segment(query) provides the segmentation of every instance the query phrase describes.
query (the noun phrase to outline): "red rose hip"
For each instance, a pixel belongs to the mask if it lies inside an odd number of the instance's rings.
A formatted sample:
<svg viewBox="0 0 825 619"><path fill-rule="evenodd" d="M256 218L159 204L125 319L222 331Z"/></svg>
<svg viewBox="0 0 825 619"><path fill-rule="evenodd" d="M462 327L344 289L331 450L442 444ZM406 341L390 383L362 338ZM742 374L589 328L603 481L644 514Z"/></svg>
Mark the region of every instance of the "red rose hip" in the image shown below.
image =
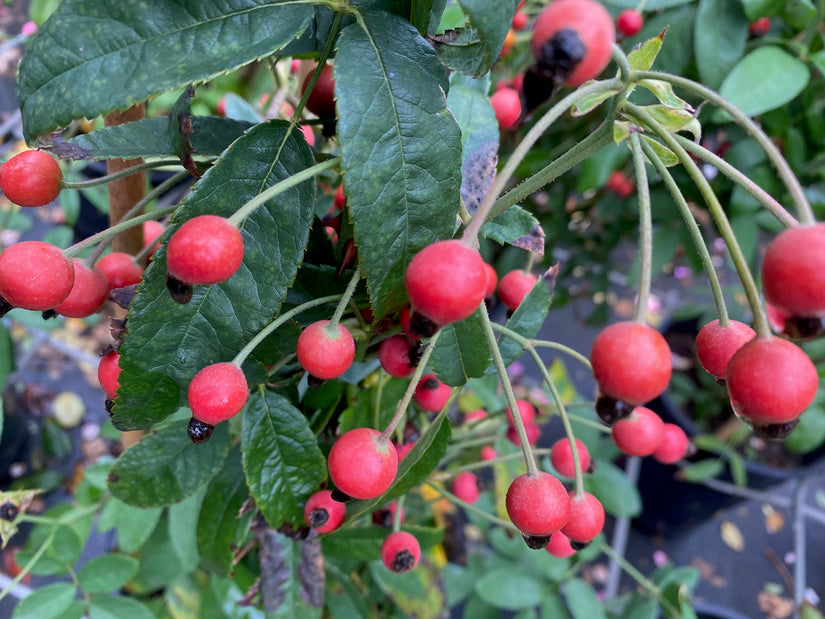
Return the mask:
<svg viewBox="0 0 825 619"><path fill-rule="evenodd" d="M614 443L626 454L633 456L648 456L655 452L662 443L664 432L664 423L654 411L644 407L636 407L629 416L614 423L611 428L611 433Z"/></svg>
<svg viewBox="0 0 825 619"><path fill-rule="evenodd" d="M644 18L636 9L626 9L620 13L617 19L617 29L623 36L630 37L636 35L642 28L644 24Z"/></svg>
<svg viewBox="0 0 825 619"><path fill-rule="evenodd" d="M536 276L519 269L508 272L502 277L498 285L498 294L500 299L509 310L514 311L521 303L526 296L532 289L538 280Z"/></svg>
<svg viewBox="0 0 825 619"><path fill-rule="evenodd" d="M54 311L63 316L78 318L90 316L101 308L109 292L109 283L102 271L95 267L90 268L86 266L83 260L75 258L71 260L74 267L74 284L68 296L59 304L54 307Z"/></svg>
<svg viewBox="0 0 825 619"><path fill-rule="evenodd" d="M409 339L404 335L398 334L390 337L382 341L379 346L378 353L379 360L382 367L387 373L394 377L401 378L410 376L414 371L415 367L410 358L411 345Z"/></svg>
<svg viewBox="0 0 825 619"><path fill-rule="evenodd" d="M13 307L39 311L51 309L65 300L70 293L74 283L74 266L56 246L40 241L23 241L10 246L0 254L0 296Z"/></svg>
<svg viewBox="0 0 825 619"><path fill-rule="evenodd" d="M717 319L704 325L698 332L695 342L695 348L697 359L702 367L710 374L718 379L725 379L728 364L736 351L743 345L755 337L755 331L747 325L738 321L730 320L726 326L722 327Z"/></svg>
<svg viewBox="0 0 825 619"><path fill-rule="evenodd" d="M512 522L525 537L548 537L560 529L567 523L570 503L567 492L561 482L550 474L541 471L535 476L524 474L518 477L511 483L506 496L506 509Z"/></svg>
<svg viewBox="0 0 825 619"><path fill-rule="evenodd" d="M665 423L663 429L663 435L661 444L652 454L654 459L664 464L674 464L686 456L690 448L690 441L683 429L674 424Z"/></svg>
<svg viewBox="0 0 825 619"><path fill-rule="evenodd" d="M368 428L357 428L343 434L333 445L328 458L328 464L330 477L338 490L352 498L367 499L378 497L390 487L396 476L398 465L398 456L395 447L388 441L382 440L380 431Z"/></svg>
<svg viewBox="0 0 825 619"><path fill-rule="evenodd" d="M61 190L62 172L56 160L46 152L37 150L27 150L16 155L0 166L0 189L11 202L24 207L34 207L48 204L57 198Z"/></svg>
<svg viewBox="0 0 825 619"><path fill-rule="evenodd" d="M393 572L398 573L406 572L414 568L418 563L421 552L420 545L416 538L411 533L404 531L396 531L388 535L383 542L381 550L381 557L382 561L387 568Z"/></svg>
<svg viewBox="0 0 825 619"><path fill-rule="evenodd" d="M769 245L764 258L761 270L764 296L767 301L787 315L809 317L825 315L825 222L810 226L798 226L785 229Z"/></svg>
<svg viewBox="0 0 825 619"><path fill-rule="evenodd" d="M575 468L573 458L573 453L569 439L565 437L556 441L551 448L551 462L555 470L561 475L568 478L575 478ZM579 439L575 439L576 447L582 472L586 472L590 465L590 456L587 447Z"/></svg>
<svg viewBox="0 0 825 619"><path fill-rule="evenodd" d="M118 352L112 350L101 358L98 369L98 379L108 399L113 400L115 399L119 385L119 378L120 372L119 361L120 357Z"/></svg>
<svg viewBox="0 0 825 619"><path fill-rule="evenodd" d="M449 399L453 389L439 380L435 374L425 374L420 380L416 388L414 395L414 402L423 410L427 412L439 412L446 404Z"/></svg>
<svg viewBox="0 0 825 619"><path fill-rule="evenodd" d="M143 272L142 268L136 264L132 256L123 252L111 252L98 260L95 266L104 273L109 284L110 290L140 283Z"/></svg>
<svg viewBox="0 0 825 619"><path fill-rule="evenodd" d="M236 415L245 406L248 396L248 385L243 371L231 362L221 362L204 367L193 378L189 385L187 394L189 406L193 415L189 428L189 434L193 442L202 442L208 439L214 426Z"/></svg>
<svg viewBox="0 0 825 619"><path fill-rule="evenodd" d="M177 280L189 284L216 284L230 279L241 265L243 258L243 241L240 231L225 218L212 215L201 215L188 220L173 233L167 246L167 265L168 273Z"/></svg>
<svg viewBox="0 0 825 619"><path fill-rule="evenodd" d="M319 533L325 533L333 531L339 527L345 518L346 512L346 507L344 503L334 500L330 490L320 490L309 497L304 508L304 516L307 526Z"/></svg>
<svg viewBox="0 0 825 619"><path fill-rule="evenodd" d="M311 324L304 329L298 338L296 351L298 362L308 373L316 378L324 380L336 378L342 375L353 363L355 352L355 344L352 336L348 329L339 323L333 327L330 320L322 320Z"/></svg>
<svg viewBox="0 0 825 619"><path fill-rule="evenodd" d="M561 530L571 541L582 544L590 542L603 530L605 519L605 513L601 502L592 494L584 492L580 497L572 490L569 494L569 519Z"/></svg>

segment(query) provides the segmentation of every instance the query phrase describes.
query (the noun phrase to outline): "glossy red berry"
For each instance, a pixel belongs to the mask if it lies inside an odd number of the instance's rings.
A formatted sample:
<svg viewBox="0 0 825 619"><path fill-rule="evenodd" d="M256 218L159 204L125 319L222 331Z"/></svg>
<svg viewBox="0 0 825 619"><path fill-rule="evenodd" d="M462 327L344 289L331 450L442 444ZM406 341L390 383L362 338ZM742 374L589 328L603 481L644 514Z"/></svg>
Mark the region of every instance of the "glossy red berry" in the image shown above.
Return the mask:
<svg viewBox="0 0 825 619"><path fill-rule="evenodd" d="M718 379L725 379L728 363L736 351L743 345L755 337L755 331L747 325L738 321L730 320L726 326L722 327L717 319L704 325L699 331L695 340L695 352L700 365L711 375Z"/></svg>
<svg viewBox="0 0 825 619"><path fill-rule="evenodd" d="M154 253L160 244L157 241L158 237L165 231L165 227L160 222L153 220L148 220L143 223L143 244L144 248L154 245L153 249L151 250L150 255Z"/></svg>
<svg viewBox="0 0 825 619"><path fill-rule="evenodd" d="M190 284L216 284L230 279L242 264L244 250L241 232L225 218L212 215L201 215L188 220L173 233L167 246L167 268L170 275L179 281Z"/></svg>
<svg viewBox="0 0 825 619"><path fill-rule="evenodd" d="M629 416L614 423L611 428L611 434L614 442L623 453L633 456L648 456L655 452L661 445L664 434L664 421L653 411L644 407L636 407Z"/></svg>
<svg viewBox="0 0 825 619"><path fill-rule="evenodd" d="M334 205L338 210L343 209L346 204L346 198L344 193L343 184L339 184L337 188L334 198Z"/></svg>
<svg viewBox="0 0 825 619"><path fill-rule="evenodd" d="M111 351L101 358L98 368L98 378L102 388L108 399L113 400L115 399L119 385L119 378L120 372L119 361L120 357L118 351Z"/></svg>
<svg viewBox="0 0 825 619"><path fill-rule="evenodd" d="M0 254L0 296L13 307L39 311L51 309L66 299L72 288L75 278L73 265L56 246L40 241L23 241L10 246Z"/></svg>
<svg viewBox="0 0 825 619"><path fill-rule="evenodd" d="M406 288L410 299L413 312L424 316L436 325L441 326L462 320L472 314L483 300L487 285L487 275L483 260L478 252L457 240L448 240L434 243L424 248L415 255L408 266L405 275Z"/></svg>
<svg viewBox="0 0 825 619"><path fill-rule="evenodd" d="M825 222L810 226L798 226L785 229L769 245L762 264L762 280L765 300L789 316L800 316L809 317L825 315Z"/></svg>
<svg viewBox="0 0 825 619"><path fill-rule="evenodd" d="M559 558L567 558L573 555L577 552L571 545L570 540L565 534L560 531L555 532L557 533L553 533L547 546L546 549L552 556Z"/></svg>
<svg viewBox="0 0 825 619"><path fill-rule="evenodd" d="M106 277L111 290L139 283L141 280L143 272L142 268L136 264L132 256L123 252L112 252L99 259L95 265Z"/></svg>
<svg viewBox="0 0 825 619"><path fill-rule="evenodd" d="M615 41L615 30L612 17L597 0L555 0L543 9L534 23L531 50L537 61L537 68L550 79L574 87L598 76L610 61L612 45Z"/></svg>
<svg viewBox="0 0 825 619"><path fill-rule="evenodd" d="M418 564L421 553L420 545L415 536L408 532L404 531L395 531L387 536L382 544L381 553L381 557L382 561L387 568L393 572L398 573L406 572L412 569Z"/></svg>
<svg viewBox="0 0 825 619"><path fill-rule="evenodd" d="M530 445L535 445L538 441L541 431L539 427L536 423L531 422L524 424L525 433L527 437L527 440ZM511 426L507 428L506 436L509 441L515 445L519 446L520 444L517 432L514 426Z"/></svg>
<svg viewBox="0 0 825 619"><path fill-rule="evenodd" d="M526 272L520 269L509 272L502 277L498 285L498 295L502 302L509 310L514 311L521 303L528 293L532 290L538 279L535 275Z"/></svg>
<svg viewBox="0 0 825 619"><path fill-rule="evenodd" d="M603 530L605 519L605 513L601 502L592 494L585 492L580 497L572 490L569 494L569 519L561 530L572 542L587 543L594 539Z"/></svg>
<svg viewBox="0 0 825 619"><path fill-rule="evenodd" d="M398 460L399 462L412 450L416 443L407 443L400 445L393 443L397 453Z"/></svg>
<svg viewBox="0 0 825 619"><path fill-rule="evenodd" d="M485 299L491 295L495 292L498 282L498 278L497 273L492 265L485 262L484 265L485 271L487 275L485 294Z"/></svg>
<svg viewBox="0 0 825 619"><path fill-rule="evenodd" d="M323 380L337 378L349 369L354 359L355 351L354 339L348 329L339 323L332 328L330 320L322 320L311 324L304 329L298 338L296 351L298 362L310 375Z"/></svg>
<svg viewBox="0 0 825 619"><path fill-rule="evenodd" d="M619 14L616 25L618 31L625 37L631 37L640 32L644 24L644 18L636 9L626 9Z"/></svg>
<svg viewBox="0 0 825 619"><path fill-rule="evenodd" d="M607 188L614 193L624 198L630 196L633 192L634 187L633 184L623 172L617 170L611 173L607 181Z"/></svg>
<svg viewBox="0 0 825 619"><path fill-rule="evenodd" d="M82 259L76 258L72 259L74 269L74 283L68 296L59 304L54 307L54 311L63 316L79 318L90 316L101 308L109 292L109 283L102 271L95 267L91 268L87 267Z"/></svg>
<svg viewBox="0 0 825 619"><path fill-rule="evenodd" d="M472 411L466 412L464 415L464 421L469 422L478 421L487 418L487 412L483 409L477 409Z"/></svg>
<svg viewBox="0 0 825 619"><path fill-rule="evenodd" d="M596 337L591 352L591 360L594 376L602 394L632 405L643 404L655 398L665 391L670 380L672 369L671 354L667 343L661 334L651 326L635 322L627 321L612 324L607 327Z"/></svg>
<svg viewBox="0 0 825 619"><path fill-rule="evenodd" d="M245 406L248 396L248 385L243 371L235 364L228 362L221 362L204 367L193 378L188 387L188 402L194 418L200 421L213 426L234 416Z"/></svg>
<svg viewBox="0 0 825 619"><path fill-rule="evenodd" d="M327 64L322 69L306 104L306 108L314 114L323 119L331 119L335 118L335 106L334 91L335 81L333 75L333 66ZM312 74L308 74L303 85L302 92L305 92L308 87Z"/></svg>
<svg viewBox="0 0 825 619"><path fill-rule="evenodd" d="M434 373L423 375L416 388L414 395L414 402L423 410L429 412L439 412L446 404L449 399L453 389L439 380Z"/></svg>
<svg viewBox="0 0 825 619"><path fill-rule="evenodd" d="M368 428L357 428L344 433L333 445L328 458L328 464L330 477L335 485L342 493L357 499L366 499L378 497L390 487L395 478L398 467L398 454L391 442L382 439L379 431Z"/></svg>
<svg viewBox="0 0 825 619"><path fill-rule="evenodd" d="M769 33L771 26L771 20L767 17L762 17L749 24L749 34L753 37L763 37Z"/></svg>
<svg viewBox="0 0 825 619"><path fill-rule="evenodd" d="M453 480L451 489L453 494L459 499L467 503L472 504L476 502L480 496L480 492L478 486L478 481L476 475L468 471L462 471Z"/></svg>
<svg viewBox="0 0 825 619"><path fill-rule="evenodd" d="M398 501L393 501L386 506L372 512L372 522L377 525L389 528L393 528L397 514L399 523L403 523L405 516L405 510L403 506L398 514Z"/></svg>
<svg viewBox="0 0 825 619"><path fill-rule="evenodd" d="M514 30L523 30L528 24L529 20L529 16L522 11L517 11L513 17L511 25Z"/></svg>
<svg viewBox="0 0 825 619"><path fill-rule="evenodd" d="M46 152L37 150L27 150L16 155L0 166L0 189L10 201L20 206L29 207L34 207L48 204L56 199L60 193L62 180L62 172L56 160Z"/></svg>
<svg viewBox="0 0 825 619"><path fill-rule="evenodd" d="M513 128L517 123L521 115L521 98L518 92L514 89L507 87L496 90L490 97L490 102L492 106L500 129L505 130Z"/></svg>
<svg viewBox="0 0 825 619"><path fill-rule="evenodd" d="M686 456L690 447L690 442L686 434L682 428L674 424L665 423L663 429L663 435L661 444L653 453L653 458L662 463L667 464L674 464Z"/></svg>
<svg viewBox="0 0 825 619"><path fill-rule="evenodd" d="M536 416L536 409L529 401L522 399L518 399L516 402L519 414L524 424L532 424ZM506 410L506 415L510 426L513 426L514 422L511 409L508 407Z"/></svg>
<svg viewBox="0 0 825 619"><path fill-rule="evenodd" d="M412 340L417 341L420 339L418 335L412 333L410 326L411 318L411 311L409 307L405 307L400 310L399 315L399 322L406 336Z"/></svg>
<svg viewBox="0 0 825 619"><path fill-rule="evenodd" d="M552 465L557 472L564 477L571 478L575 477L575 468L573 460L573 454L569 439L565 437L556 441L551 448L551 453L550 457ZM582 472L587 472L590 465L590 456L587 447L579 439L575 439L576 447L578 454Z"/></svg>
<svg viewBox="0 0 825 619"><path fill-rule="evenodd" d="M481 448L480 455L481 460L486 461L493 460L497 458L497 452L491 445L486 445Z"/></svg>
<svg viewBox="0 0 825 619"><path fill-rule="evenodd" d="M524 474L516 478L511 484L507 492L505 502L508 515L513 523L524 536L546 537L561 529L568 521L570 503L567 492L561 482L550 474L541 471L535 476Z"/></svg>
<svg viewBox="0 0 825 619"><path fill-rule="evenodd" d="M815 366L803 350L789 341L773 336L755 338L746 343L733 355L728 366L726 378L728 392L735 412L746 421L761 424L782 424L794 420L810 405L817 391L819 380Z"/></svg>
<svg viewBox="0 0 825 619"><path fill-rule="evenodd" d="M393 377L402 378L410 376L414 372L415 366L411 360L410 356L411 348L410 341L405 335L399 334L390 337L382 341L379 346L378 353L378 357L381 365L384 370Z"/></svg>
<svg viewBox="0 0 825 619"><path fill-rule="evenodd" d="M339 527L345 518L346 512L346 508L345 503L333 500L331 490L320 490L310 496L305 505L304 510L304 515L305 521L309 527L319 533L327 533L333 531Z"/></svg>

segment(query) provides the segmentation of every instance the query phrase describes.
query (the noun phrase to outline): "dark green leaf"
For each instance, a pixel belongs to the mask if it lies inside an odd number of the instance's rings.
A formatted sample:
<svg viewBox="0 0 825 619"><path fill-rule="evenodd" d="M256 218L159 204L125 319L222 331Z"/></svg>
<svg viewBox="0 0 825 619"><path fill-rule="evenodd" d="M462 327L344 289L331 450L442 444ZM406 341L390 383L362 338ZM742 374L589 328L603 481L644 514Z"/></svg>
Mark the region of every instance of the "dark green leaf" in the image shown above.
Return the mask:
<svg viewBox="0 0 825 619"><path fill-rule="evenodd" d="M106 554L91 559L81 567L77 574L79 586L87 594L107 593L119 589L137 573L139 565L138 559L121 554Z"/></svg>
<svg viewBox="0 0 825 619"><path fill-rule="evenodd" d="M403 278L407 264L419 250L437 240L452 237L459 205L461 137L456 122L446 106L446 75L433 50L410 24L392 14L365 11L363 24L354 24L341 31L335 69L338 122L337 126L349 204L363 273L368 283L372 305L378 318L402 306L407 301Z"/></svg>
<svg viewBox="0 0 825 619"><path fill-rule="evenodd" d="M178 503L171 505L168 509L168 529L169 545L183 567L183 571L189 572L196 568L199 560L197 545L197 526L201 508L206 490L205 486L198 492Z"/></svg>
<svg viewBox="0 0 825 619"><path fill-rule="evenodd" d="M136 594L147 594L165 588L185 570L176 552L168 552L172 543L170 538L171 534L167 517L164 513L152 534L141 547L141 559L138 574L129 582L129 589Z"/></svg>
<svg viewBox="0 0 825 619"><path fill-rule="evenodd" d="M595 467L594 473L586 477L584 485L587 491L593 494L601 501L606 512L617 517L624 517L631 518L640 514L642 509L641 499L637 487L630 482L622 470L607 460L599 460Z"/></svg>
<svg viewBox="0 0 825 619"><path fill-rule="evenodd" d="M263 607L268 619L300 617L304 618L320 617L324 603L324 572L320 541L317 537L304 540L290 538L272 529L268 529L261 535L260 550L261 575L260 579Z"/></svg>
<svg viewBox="0 0 825 619"><path fill-rule="evenodd" d="M166 264L165 242L155 253L131 306L128 331L120 351L121 382L112 418L119 429L138 428L163 419L183 403L189 382L205 363L231 360L244 342L248 341L276 315L302 261L313 213L315 182L311 179L278 195L260 207L243 222L244 254L243 264L231 279L220 284L195 286L192 300L186 305L175 304L165 287ZM306 142L283 121L272 121L255 127L234 143L196 185L173 218L173 227L201 213L228 216L267 188L312 165L314 161Z"/></svg>
<svg viewBox="0 0 825 619"><path fill-rule="evenodd" d="M486 222L482 227L480 234L500 244L510 244L543 255L544 251L544 232L535 216L525 209L514 205L490 221Z"/></svg>
<svg viewBox="0 0 825 619"><path fill-rule="evenodd" d="M490 3L485 0L457 0L469 19L469 26L473 30L477 43L465 49L472 54L463 56L465 62L473 62L472 71L457 69L463 72L477 77L486 74L497 60L504 44L505 38L510 28L517 4L517 0L505 0ZM449 62L450 56L442 46L442 60L446 60L445 64L454 68Z"/></svg>
<svg viewBox="0 0 825 619"><path fill-rule="evenodd" d="M303 525L303 504L308 496L314 492L326 478L326 463L306 417L285 398L273 392L267 391L262 395L259 391L252 393L243 416L242 445L244 470L251 493L270 526L277 528L286 523Z"/></svg>
<svg viewBox="0 0 825 619"><path fill-rule="evenodd" d="M211 569L221 574L227 574L231 563L233 546L238 533L244 525L244 520L238 518L239 510L249 494L245 482L240 451L236 448L230 452L221 470L211 483L204 498L197 527L198 548L204 564Z"/></svg>
<svg viewBox="0 0 825 619"><path fill-rule="evenodd" d="M89 607L89 619L123 619L127 617L130 619L155 619L155 615L151 612L147 606L135 598L127 597L97 596L91 599Z"/></svg>
<svg viewBox="0 0 825 619"><path fill-rule="evenodd" d="M321 539L324 555L328 557L359 559L369 561L380 555L381 546L389 531L382 528L340 528ZM422 526L404 525L402 529L413 534L418 541L422 548L429 548L441 542L444 534L443 529L436 529Z"/></svg>
<svg viewBox="0 0 825 619"><path fill-rule="evenodd" d="M104 532L116 527L117 539L119 548L125 552L130 553L140 548L152 533L158 522L162 513L161 508L140 508L127 504L116 498L110 498L101 513L98 523L98 530Z"/></svg>
<svg viewBox="0 0 825 619"><path fill-rule="evenodd" d="M73 585L66 583L57 583L38 588L29 596L17 603L12 614L12 619L64 619L66 612L74 600L76 593L76 589Z"/></svg>
<svg viewBox="0 0 825 619"><path fill-rule="evenodd" d="M798 425L792 433L784 442L785 447L792 453L801 454L809 453L817 448L825 442L825 410L817 406L811 406L804 414L800 416Z"/></svg>
<svg viewBox="0 0 825 619"><path fill-rule="evenodd" d="M445 596L440 570L430 563L422 562L414 569L404 573L398 574L392 572L385 567L381 561L373 561L370 565L370 572L378 585L381 589L401 611L412 617L436 617L441 615L445 606Z"/></svg>
<svg viewBox="0 0 825 619"><path fill-rule="evenodd" d="M625 609L620 619L658 619L659 615L659 606L654 600L650 600L638 597L633 600Z"/></svg>
<svg viewBox="0 0 825 619"><path fill-rule="evenodd" d="M624 42L623 46L627 49L634 45L642 43L650 38L658 35L663 29L667 28L666 41L656 59L656 69L665 72L681 74L693 59L693 42L694 20L696 10L692 3L684 0L670 2L671 6L686 5L646 17L644 27L640 33ZM628 8L634 8L637 3L630 2ZM648 2L646 10L654 10Z"/></svg>
<svg viewBox="0 0 825 619"><path fill-rule="evenodd" d="M27 141L81 117L94 117L118 108L122 109L161 93L225 73L281 49L298 36L309 26L313 13L312 5L275 0L240 0L228 4L214 0L185 3L151 0L139 3L126 2L102 3L97 0L64 0L58 9L29 41L18 77L18 91Z"/></svg>
<svg viewBox="0 0 825 619"><path fill-rule="evenodd" d="M540 611L540 615L541 619L569 619L569 615L561 597L556 591L555 593L546 594L542 600Z"/></svg>
<svg viewBox="0 0 825 619"><path fill-rule="evenodd" d="M747 115L757 115L784 105L798 95L808 84L811 72L805 63L776 46L763 46L746 55L732 70L720 87L720 94Z"/></svg>
<svg viewBox="0 0 825 619"><path fill-rule="evenodd" d="M171 505L191 495L210 481L219 470L229 449L230 438L228 424L217 425L208 443L194 444L187 434L188 419L183 419L170 422L149 432L143 439L125 451L112 466L108 486L114 495L125 502L138 507L161 507Z"/></svg>
<svg viewBox="0 0 825 619"><path fill-rule="evenodd" d="M536 606L540 603L544 593L544 588L541 581L534 579L529 573L509 568L502 568L490 571L481 576L474 584L475 593L480 596L482 600L498 608L508 610L518 610Z"/></svg>
<svg viewBox="0 0 825 619"><path fill-rule="evenodd" d="M785 0L782 15L783 19L796 28L803 29L812 20L816 18L817 9L810 0Z"/></svg>
<svg viewBox="0 0 825 619"><path fill-rule="evenodd" d="M594 93L578 101L571 109L571 114L576 117L586 115L604 102L619 93L621 89L613 89Z"/></svg>
<svg viewBox="0 0 825 619"><path fill-rule="evenodd" d="M445 421L445 415L439 415L428 428L426 432L416 441L411 451L400 461L396 478L392 485L382 496L375 499L354 501L347 504L347 521L351 521L364 513L374 510L376 506L384 504L407 493L411 489L425 480L438 464L446 452L451 436L451 430L449 421Z"/></svg>
<svg viewBox="0 0 825 619"><path fill-rule="evenodd" d="M540 278L507 322L505 327L528 339L535 337L545 320L552 300L552 290L555 285L555 274L550 274L549 279ZM509 365L521 356L523 348L509 337L502 335L498 341L501 354L504 360L505 365Z"/></svg>
<svg viewBox="0 0 825 619"><path fill-rule="evenodd" d="M759 17L770 16L774 16L779 15L787 0L742 0L744 11L749 22L755 22Z"/></svg>
<svg viewBox="0 0 825 619"><path fill-rule="evenodd" d="M451 386L460 386L465 384L469 379L479 377L484 375L491 362L491 354L485 338L483 327L477 309L472 315L464 320L443 327L430 358L430 365L440 380Z"/></svg>
<svg viewBox="0 0 825 619"><path fill-rule="evenodd" d="M593 587L585 581L577 578L573 578L565 583L563 587L564 596L568 607L574 619L607 619L603 605L599 600Z"/></svg>
<svg viewBox="0 0 825 619"><path fill-rule="evenodd" d="M166 118L148 118L137 121L106 127L87 134L81 134L64 141L56 141L50 150L59 157L77 159L100 159L121 158L128 159L140 157L170 156L175 154L172 143L166 131L170 121ZM193 132L190 137L195 154L202 156L218 156L235 140L251 127L250 123L226 118L197 116L192 118Z"/></svg>
<svg viewBox="0 0 825 619"><path fill-rule="evenodd" d="M718 89L725 78L744 53L748 37L748 21L744 14L741 4L737 2L718 2L718 0L700 0L695 22L694 39L694 52L699 73L704 84L713 89Z"/></svg>
<svg viewBox="0 0 825 619"><path fill-rule="evenodd" d="M679 475L683 479L690 482L697 483L718 476L724 469L724 460L713 458L715 459L707 459L687 466L681 469Z"/></svg>

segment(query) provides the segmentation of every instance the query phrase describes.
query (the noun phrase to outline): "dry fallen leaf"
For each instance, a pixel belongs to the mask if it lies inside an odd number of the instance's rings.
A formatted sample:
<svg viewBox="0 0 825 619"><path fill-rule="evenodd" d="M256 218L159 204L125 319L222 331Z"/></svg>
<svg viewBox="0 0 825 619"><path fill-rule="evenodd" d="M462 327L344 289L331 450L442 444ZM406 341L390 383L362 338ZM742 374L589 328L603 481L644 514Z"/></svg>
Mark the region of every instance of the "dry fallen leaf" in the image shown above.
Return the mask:
<svg viewBox="0 0 825 619"><path fill-rule="evenodd" d="M794 605L793 600L763 591L758 594L758 602L760 610L766 614L769 619L785 619L793 614Z"/></svg>
<svg viewBox="0 0 825 619"><path fill-rule="evenodd" d="M734 551L740 552L744 549L745 541L741 532L735 524L729 521L723 521L720 527L721 536L725 544Z"/></svg>
<svg viewBox="0 0 825 619"><path fill-rule="evenodd" d="M762 506L762 511L765 517L765 527L767 532L772 534L781 531L783 528L785 523L785 519L783 515L775 510L772 506L767 504Z"/></svg>

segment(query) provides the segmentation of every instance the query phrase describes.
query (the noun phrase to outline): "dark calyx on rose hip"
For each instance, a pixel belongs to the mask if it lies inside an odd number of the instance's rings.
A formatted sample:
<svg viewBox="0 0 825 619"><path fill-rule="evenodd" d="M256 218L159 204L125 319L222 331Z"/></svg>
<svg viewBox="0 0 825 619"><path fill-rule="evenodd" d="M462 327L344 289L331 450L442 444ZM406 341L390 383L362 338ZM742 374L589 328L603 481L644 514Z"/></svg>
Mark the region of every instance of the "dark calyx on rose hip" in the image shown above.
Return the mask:
<svg viewBox="0 0 825 619"><path fill-rule="evenodd" d="M536 67L542 76L558 84L562 84L584 58L587 52L587 47L574 29L565 28L557 32L541 45Z"/></svg>
<svg viewBox="0 0 825 619"><path fill-rule="evenodd" d="M167 274L166 279L166 287L174 301L179 304L183 305L187 304L191 300L193 293L193 286L187 283L181 281L171 275Z"/></svg>
<svg viewBox="0 0 825 619"><path fill-rule="evenodd" d="M599 417L605 425L612 426L616 421L628 417L632 412L634 407L628 403L600 394L595 403L595 409Z"/></svg>
<svg viewBox="0 0 825 619"><path fill-rule="evenodd" d="M198 444L208 441L214 430L214 426L193 417L190 420L187 430L188 435L191 441Z"/></svg>

